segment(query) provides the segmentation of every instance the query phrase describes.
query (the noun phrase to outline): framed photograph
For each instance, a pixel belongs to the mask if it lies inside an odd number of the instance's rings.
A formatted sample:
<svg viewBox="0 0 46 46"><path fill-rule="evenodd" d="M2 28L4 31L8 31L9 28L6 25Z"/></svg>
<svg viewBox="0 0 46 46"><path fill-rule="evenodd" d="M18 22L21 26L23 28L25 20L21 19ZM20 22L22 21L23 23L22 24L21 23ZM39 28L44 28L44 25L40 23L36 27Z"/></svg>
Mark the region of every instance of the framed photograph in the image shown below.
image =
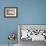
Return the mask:
<svg viewBox="0 0 46 46"><path fill-rule="evenodd" d="M28 41L26 40L37 41L46 41L46 25L44 24L19 24L18 27L18 37L19 39L18 40L19 42L24 40Z"/></svg>
<svg viewBox="0 0 46 46"><path fill-rule="evenodd" d="M4 15L5 17L14 18L18 16L18 8L16 7L5 7L4 10Z"/></svg>

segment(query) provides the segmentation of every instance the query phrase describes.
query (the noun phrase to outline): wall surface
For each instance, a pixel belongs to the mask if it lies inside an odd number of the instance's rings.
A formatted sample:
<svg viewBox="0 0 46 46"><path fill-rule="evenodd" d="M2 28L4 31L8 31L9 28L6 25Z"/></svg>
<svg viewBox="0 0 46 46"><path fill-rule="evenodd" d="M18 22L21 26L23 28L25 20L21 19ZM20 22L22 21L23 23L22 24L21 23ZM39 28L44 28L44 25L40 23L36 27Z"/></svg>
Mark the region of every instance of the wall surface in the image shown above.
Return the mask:
<svg viewBox="0 0 46 46"><path fill-rule="evenodd" d="M8 43L8 39L7 38L9 33L12 32L16 32L17 33L18 32L17 28L17 24L46 24L46 0L0 0L0 44L7 44ZM4 7L18 7L18 17L16 18L4 18ZM16 42L17 44L17 40L16 38Z"/></svg>

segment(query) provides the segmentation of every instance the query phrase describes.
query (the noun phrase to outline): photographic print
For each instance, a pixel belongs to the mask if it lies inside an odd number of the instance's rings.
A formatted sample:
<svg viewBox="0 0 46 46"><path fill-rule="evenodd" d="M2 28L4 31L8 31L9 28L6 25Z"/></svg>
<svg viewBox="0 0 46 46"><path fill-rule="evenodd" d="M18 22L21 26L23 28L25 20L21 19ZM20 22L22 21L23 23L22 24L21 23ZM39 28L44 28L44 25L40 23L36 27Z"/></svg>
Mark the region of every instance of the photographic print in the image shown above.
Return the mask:
<svg viewBox="0 0 46 46"><path fill-rule="evenodd" d="M18 15L18 8L16 7L5 7L4 10L4 16L7 17L17 17Z"/></svg>
<svg viewBox="0 0 46 46"><path fill-rule="evenodd" d="M20 42L21 40L25 40L38 41L46 41L46 25L28 25L24 24L26 25L20 25L19 24L18 29L20 32ZM19 28L20 28L20 29L19 30Z"/></svg>

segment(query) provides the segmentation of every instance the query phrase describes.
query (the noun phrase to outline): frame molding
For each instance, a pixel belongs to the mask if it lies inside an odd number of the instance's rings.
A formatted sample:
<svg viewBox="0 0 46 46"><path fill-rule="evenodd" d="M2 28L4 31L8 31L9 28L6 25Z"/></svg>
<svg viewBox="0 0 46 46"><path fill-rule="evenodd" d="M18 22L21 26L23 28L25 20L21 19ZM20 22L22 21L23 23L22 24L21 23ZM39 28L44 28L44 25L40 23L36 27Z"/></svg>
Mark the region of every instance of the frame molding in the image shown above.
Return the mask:
<svg viewBox="0 0 46 46"><path fill-rule="evenodd" d="M7 18L17 18L18 16L18 7L4 7L4 17ZM5 9L7 8L16 8L16 16L6 16L5 13Z"/></svg>

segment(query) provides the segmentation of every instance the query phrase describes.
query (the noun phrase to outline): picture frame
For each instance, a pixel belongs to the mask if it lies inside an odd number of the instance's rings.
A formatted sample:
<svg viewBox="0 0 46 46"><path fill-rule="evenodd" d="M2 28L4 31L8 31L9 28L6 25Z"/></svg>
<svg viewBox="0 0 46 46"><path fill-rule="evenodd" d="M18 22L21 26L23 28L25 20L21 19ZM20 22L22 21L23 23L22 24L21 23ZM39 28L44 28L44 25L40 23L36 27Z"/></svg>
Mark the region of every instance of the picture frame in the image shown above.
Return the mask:
<svg viewBox="0 0 46 46"><path fill-rule="evenodd" d="M20 43L21 41L26 40L27 41L27 40L31 40L31 41L46 41L46 24L18 24L18 40ZM28 32L27 33L24 33L26 31L28 30ZM26 39L25 36L28 36ZM34 32L32 33L32 32ZM23 33L22 33L23 32ZM24 35L23 35L24 34ZM26 35L25 34L26 34ZM38 36L39 35L39 36Z"/></svg>
<svg viewBox="0 0 46 46"><path fill-rule="evenodd" d="M5 7L4 10L4 17L9 18L14 18L18 17L18 8L16 7Z"/></svg>

